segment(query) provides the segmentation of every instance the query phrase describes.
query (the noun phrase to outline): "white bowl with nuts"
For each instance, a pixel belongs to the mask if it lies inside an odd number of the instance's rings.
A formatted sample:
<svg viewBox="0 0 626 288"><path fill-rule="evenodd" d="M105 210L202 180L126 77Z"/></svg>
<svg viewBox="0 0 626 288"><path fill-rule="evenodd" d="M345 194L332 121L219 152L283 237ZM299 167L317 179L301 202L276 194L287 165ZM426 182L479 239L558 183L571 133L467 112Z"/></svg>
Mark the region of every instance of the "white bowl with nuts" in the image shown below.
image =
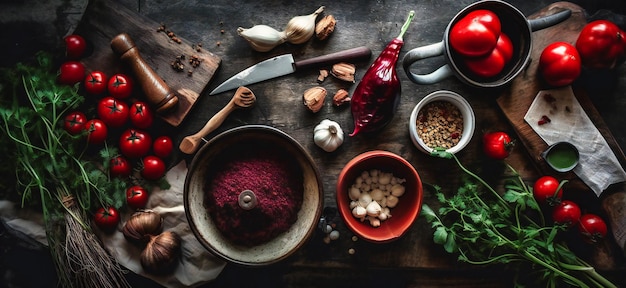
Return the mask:
<svg viewBox="0 0 626 288"><path fill-rule="evenodd" d="M468 102L460 95L451 91L442 90L431 93L420 100L413 110L409 122L409 130L411 139L413 143L417 148L425 153L430 154L436 149L443 149L450 153L455 153L463 149L470 141L473 135L475 126L475 116L472 108Z"/></svg>

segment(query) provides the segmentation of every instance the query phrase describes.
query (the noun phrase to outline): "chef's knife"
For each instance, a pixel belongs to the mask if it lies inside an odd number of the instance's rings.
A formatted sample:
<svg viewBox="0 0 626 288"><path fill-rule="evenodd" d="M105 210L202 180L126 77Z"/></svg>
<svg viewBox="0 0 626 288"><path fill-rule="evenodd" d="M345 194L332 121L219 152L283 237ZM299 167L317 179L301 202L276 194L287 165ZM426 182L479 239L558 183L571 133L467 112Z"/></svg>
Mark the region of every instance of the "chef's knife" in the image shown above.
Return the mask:
<svg viewBox="0 0 626 288"><path fill-rule="evenodd" d="M268 59L252 66L242 71L228 79L213 90L209 95L213 95L240 87L293 73L297 71L333 64L344 61L367 59L371 58L371 50L366 47L358 47L299 61L295 61L292 54L285 54Z"/></svg>

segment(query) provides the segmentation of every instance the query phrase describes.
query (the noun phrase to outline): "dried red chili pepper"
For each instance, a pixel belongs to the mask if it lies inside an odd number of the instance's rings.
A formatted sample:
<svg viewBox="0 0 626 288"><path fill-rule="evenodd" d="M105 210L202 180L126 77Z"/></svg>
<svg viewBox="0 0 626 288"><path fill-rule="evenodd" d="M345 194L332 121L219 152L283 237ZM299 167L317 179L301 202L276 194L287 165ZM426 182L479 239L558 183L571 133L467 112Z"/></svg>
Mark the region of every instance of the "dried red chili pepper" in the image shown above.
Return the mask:
<svg viewBox="0 0 626 288"><path fill-rule="evenodd" d="M361 132L373 132L381 129L390 122L396 110L400 100L401 86L395 68L399 55L401 49L404 43L402 38L414 16L414 11L410 11L408 18L402 27L400 35L389 43L374 62L370 66L356 88L351 101L351 109L354 122L354 129L350 136L354 136Z"/></svg>

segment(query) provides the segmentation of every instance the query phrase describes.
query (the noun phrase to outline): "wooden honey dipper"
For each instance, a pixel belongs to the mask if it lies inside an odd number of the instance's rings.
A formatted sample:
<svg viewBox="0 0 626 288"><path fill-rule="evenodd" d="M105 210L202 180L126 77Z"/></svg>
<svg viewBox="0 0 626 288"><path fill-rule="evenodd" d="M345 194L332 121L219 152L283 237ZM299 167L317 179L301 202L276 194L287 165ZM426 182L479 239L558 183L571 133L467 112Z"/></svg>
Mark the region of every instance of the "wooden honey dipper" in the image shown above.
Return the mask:
<svg viewBox="0 0 626 288"><path fill-rule="evenodd" d="M113 38L111 42L111 47L116 54L120 55L121 60L125 62L132 70L144 93L148 101L158 114L163 114L169 111L177 105L178 101L178 97L169 87L144 60L129 35L122 33Z"/></svg>

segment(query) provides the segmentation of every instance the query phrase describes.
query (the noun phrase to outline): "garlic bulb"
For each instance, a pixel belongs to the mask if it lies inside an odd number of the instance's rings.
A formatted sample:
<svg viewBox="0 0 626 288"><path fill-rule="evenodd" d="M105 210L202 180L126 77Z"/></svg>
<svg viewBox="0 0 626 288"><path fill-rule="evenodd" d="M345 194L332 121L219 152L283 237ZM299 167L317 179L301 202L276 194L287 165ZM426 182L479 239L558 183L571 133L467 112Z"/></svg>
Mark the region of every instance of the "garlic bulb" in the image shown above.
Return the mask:
<svg viewBox="0 0 626 288"><path fill-rule="evenodd" d="M178 262L181 252L181 239L179 235L174 232L166 231L161 234L152 237L146 248L142 252L140 256L140 261L143 268L148 272L154 274L159 274L171 272Z"/></svg>
<svg viewBox="0 0 626 288"><path fill-rule="evenodd" d="M141 210L134 213L125 224L122 231L126 239L132 242L140 244L144 244L150 241L151 236L157 235L161 232L162 226L162 219L159 214L151 210Z"/></svg>
<svg viewBox="0 0 626 288"><path fill-rule="evenodd" d="M315 21L318 15L323 12L325 7L321 6L312 14L293 17L288 23L284 31L287 41L293 44L301 44L307 41L314 35L315 31Z"/></svg>
<svg viewBox="0 0 626 288"><path fill-rule="evenodd" d="M237 33L246 40L247 40L253 49L259 52L266 52L283 43L287 40L285 32L280 32L269 26L265 25L256 25L248 29L240 27L237 29Z"/></svg>
<svg viewBox="0 0 626 288"><path fill-rule="evenodd" d="M338 123L328 119L323 119L314 129L314 143L325 151L330 152L334 151L343 143L344 139L344 134L341 128Z"/></svg>

